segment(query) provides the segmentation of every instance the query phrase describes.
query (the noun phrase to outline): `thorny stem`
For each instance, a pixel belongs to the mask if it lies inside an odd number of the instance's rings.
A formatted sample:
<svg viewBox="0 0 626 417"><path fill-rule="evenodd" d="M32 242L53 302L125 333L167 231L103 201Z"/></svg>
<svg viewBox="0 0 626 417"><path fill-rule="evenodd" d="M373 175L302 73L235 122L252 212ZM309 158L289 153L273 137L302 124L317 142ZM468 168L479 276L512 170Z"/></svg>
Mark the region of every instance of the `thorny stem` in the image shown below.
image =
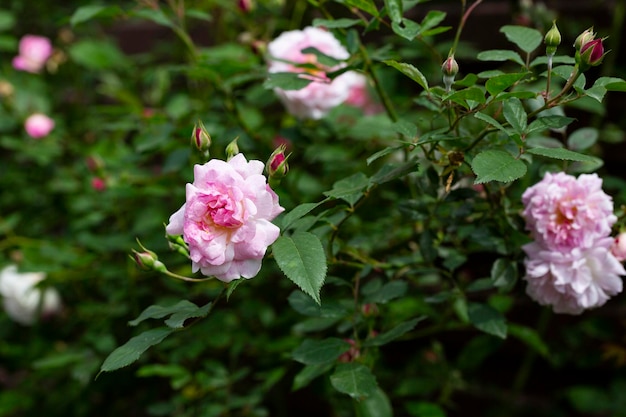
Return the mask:
<svg viewBox="0 0 626 417"><path fill-rule="evenodd" d="M552 65L553 55L548 55L547 60L548 60L547 65L547 71L548 69L547 76L547 82L545 95L546 99L546 101L549 101L550 95L551 76L552 70Z"/></svg>

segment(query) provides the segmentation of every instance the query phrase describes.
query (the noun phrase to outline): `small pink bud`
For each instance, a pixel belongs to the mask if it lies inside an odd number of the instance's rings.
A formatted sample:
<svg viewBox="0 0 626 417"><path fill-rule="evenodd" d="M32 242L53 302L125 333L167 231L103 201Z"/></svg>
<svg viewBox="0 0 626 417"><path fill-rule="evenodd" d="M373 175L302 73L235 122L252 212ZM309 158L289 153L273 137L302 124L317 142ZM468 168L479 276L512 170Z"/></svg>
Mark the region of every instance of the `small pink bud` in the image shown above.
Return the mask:
<svg viewBox="0 0 626 417"><path fill-rule="evenodd" d="M42 138L48 135L53 129L55 125L55 121L50 118L44 114L39 113L35 113L28 117L25 122L24 127L28 135L36 139Z"/></svg>
<svg viewBox="0 0 626 417"><path fill-rule="evenodd" d="M602 39L596 39L588 42L582 45L580 51L581 59L591 66L596 66L600 64L602 59L604 55L604 49Z"/></svg>
<svg viewBox="0 0 626 417"><path fill-rule="evenodd" d="M253 0L238 0L237 4L240 10L247 13L253 10L254 9L254 5Z"/></svg>
<svg viewBox="0 0 626 417"><path fill-rule="evenodd" d="M266 164L266 169L268 176L272 179L282 179L286 175L289 170L289 167L287 163L288 156L285 156L286 145L281 145L272 153Z"/></svg>
<svg viewBox="0 0 626 417"><path fill-rule="evenodd" d="M201 120L194 126L191 139L192 143L199 151L204 152L208 157L208 153L211 143L211 137Z"/></svg>
<svg viewBox="0 0 626 417"><path fill-rule="evenodd" d="M106 188L106 182L103 178L97 177L93 177L91 180L91 185L94 190L100 192L105 190Z"/></svg>
<svg viewBox="0 0 626 417"><path fill-rule="evenodd" d="M348 351L347 351L343 353L339 356L338 361L344 363L352 362L359 357L360 357L360 351L356 345L356 343L353 339L345 338L344 341L348 342L351 346Z"/></svg>
<svg viewBox="0 0 626 417"><path fill-rule="evenodd" d="M364 317L373 317L378 316L379 312L378 306L374 303L368 303L363 305L362 304L361 310Z"/></svg>
<svg viewBox="0 0 626 417"><path fill-rule="evenodd" d="M621 232L617 237L616 235L615 240L611 249L612 254L621 262L626 261L626 232Z"/></svg>

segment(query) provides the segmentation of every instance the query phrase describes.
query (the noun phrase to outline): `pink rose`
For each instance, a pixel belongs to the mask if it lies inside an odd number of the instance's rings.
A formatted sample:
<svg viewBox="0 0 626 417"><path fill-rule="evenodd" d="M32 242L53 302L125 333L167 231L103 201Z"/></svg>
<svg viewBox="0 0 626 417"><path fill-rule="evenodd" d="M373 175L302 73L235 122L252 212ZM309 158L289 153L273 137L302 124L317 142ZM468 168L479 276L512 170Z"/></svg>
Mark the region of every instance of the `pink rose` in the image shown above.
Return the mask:
<svg viewBox="0 0 626 417"><path fill-rule="evenodd" d="M351 83L349 96L344 103L361 109L365 115L371 115L379 113L383 111L382 106L372 98L369 89L367 78L363 75L353 71L348 73L351 78Z"/></svg>
<svg viewBox="0 0 626 417"><path fill-rule="evenodd" d="M562 252L547 249L539 243L535 242L522 246L528 257L525 261L527 286L526 291L528 295L542 305L550 305L555 313L580 314L583 310L601 306L612 296L622 291L622 279L618 276L626 274L623 266L610 251L613 239L608 237L596 240L593 246L588 248L575 248L570 251Z"/></svg>
<svg viewBox="0 0 626 417"><path fill-rule="evenodd" d="M611 232L611 227L617 220L613 212L613 203L611 197L604 193L602 189L602 180L595 174L581 174L578 179L564 173L546 173L543 180L525 191L522 198L525 208L522 214L526 221L526 227L531 233L534 239L541 243L548 249L564 251L574 248L591 248L597 239L607 237Z"/></svg>
<svg viewBox="0 0 626 417"><path fill-rule="evenodd" d="M189 248L193 272L201 271L205 276L214 276L225 283L241 277L252 278L259 272L262 260L267 248L279 237L279 228L270 222L284 210L279 204L278 197L269 187L263 174L264 164L260 161L247 161L243 154L237 154L227 162L215 159L194 167L194 182L186 186L186 203L175 213L171 216L165 231L171 235L182 235Z"/></svg>
<svg viewBox="0 0 626 417"><path fill-rule="evenodd" d="M349 58L349 53L330 32L316 27L308 27L304 29L284 32L268 44L269 68L269 73L284 72L294 72L303 73L302 77L313 80L310 84L299 90L286 90L275 88L275 92L291 114L301 119L319 119L323 117L333 108L341 104L349 97L353 83L350 72L345 73L331 80L327 77L327 73L340 69L344 65L339 65L329 68L318 62L316 55L312 54L302 54L302 50L312 46L324 54L339 60L343 60ZM306 63L315 66L307 69L295 67L292 63L302 64Z"/></svg>
<svg viewBox="0 0 626 417"><path fill-rule="evenodd" d="M55 125L55 121L43 114L39 113L35 113L28 117L25 122L24 127L28 135L33 138L38 139L47 136L53 129Z"/></svg>
<svg viewBox="0 0 626 417"><path fill-rule="evenodd" d="M50 40L44 37L32 35L24 35L20 41L19 46L19 55L13 59L13 66L15 69L34 73L40 72L46 62L52 54L52 46Z"/></svg>
<svg viewBox="0 0 626 417"><path fill-rule="evenodd" d="M61 299L56 289L52 288L47 288L44 290L37 288L37 285L46 278L44 273L19 273L15 265L9 265L0 271L0 294L2 297L4 309L11 318L17 322L24 325L31 325L36 321L38 312L43 316L48 316L58 313L61 309Z"/></svg>

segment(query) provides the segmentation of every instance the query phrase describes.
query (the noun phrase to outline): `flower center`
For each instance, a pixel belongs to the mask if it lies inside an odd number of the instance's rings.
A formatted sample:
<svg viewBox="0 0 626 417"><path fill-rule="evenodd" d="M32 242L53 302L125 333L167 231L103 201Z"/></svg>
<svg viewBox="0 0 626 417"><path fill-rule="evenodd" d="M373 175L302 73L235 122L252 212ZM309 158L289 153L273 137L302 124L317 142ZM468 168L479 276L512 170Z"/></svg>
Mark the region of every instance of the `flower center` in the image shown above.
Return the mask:
<svg viewBox="0 0 626 417"><path fill-rule="evenodd" d="M206 210L203 222L206 225L213 225L228 228L235 228L240 227L243 223L243 209L233 197L228 193L217 193L213 194L208 194L202 197L203 203L205 204Z"/></svg>

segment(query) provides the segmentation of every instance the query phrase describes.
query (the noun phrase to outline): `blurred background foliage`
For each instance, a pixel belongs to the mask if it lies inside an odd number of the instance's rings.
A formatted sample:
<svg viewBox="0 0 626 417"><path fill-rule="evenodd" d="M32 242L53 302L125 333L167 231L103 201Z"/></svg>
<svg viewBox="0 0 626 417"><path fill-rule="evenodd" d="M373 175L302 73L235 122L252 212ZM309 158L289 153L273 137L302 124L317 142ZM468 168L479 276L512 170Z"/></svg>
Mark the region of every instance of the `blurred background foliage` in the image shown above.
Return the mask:
<svg viewBox="0 0 626 417"><path fill-rule="evenodd" d="M331 314L304 316L301 295L268 258L260 275L237 288L230 300L146 353L136 365L95 378L105 356L138 332L126 324L150 304L170 305L183 298L204 306L221 290L217 283L188 284L138 270L128 255L137 238L184 274L190 272L187 262L169 251L162 226L184 200L184 183L191 181L191 165L201 161L188 144L193 125L201 119L213 138L212 156L222 158L224 146L235 138L248 158L264 160L285 139L293 146L292 171L277 190L284 208L320 200L338 179L368 169L361 161L392 142L396 135L386 115L364 117L354 109L340 107L322 122L299 122L286 114L271 90L264 88L263 45L282 31L304 27L320 15L305 1L258 0L253 12L244 12L231 0L106 2L75 15L85 1L43 2L5 0L0 8L0 82L3 88L0 119L0 266L16 263L25 271L46 271L45 285L55 286L63 296L63 312L26 328L0 313L0 416L310 416L389 415L387 410L364 406L353 409L351 398L337 394L323 377L297 387L302 366L290 354L306 335L340 327L349 308L352 291L341 276L354 273L337 267L322 295ZM377 242L385 242L387 263L416 269L406 272L420 278L411 288L392 288L388 299L381 290L390 277L383 271L369 271L360 296L376 306L376 313L359 315L366 329L380 329L413 317L428 316L431 324L371 354L378 381L392 405L396 415L439 417L475 413L482 416L625 416L626 304L622 295L602 309L577 317L554 317L525 297L520 283L513 291L483 292L476 281L489 276L495 253L505 242L498 238L504 219L477 219L469 229L466 216L482 210L476 191L454 190L445 206L435 204L441 181L434 170L426 170L418 181L421 199L402 198L404 183L391 183L346 224L339 239L366 253L378 251ZM606 75L626 78L623 35L625 1L567 2L485 1L467 23L457 55L463 74L493 68L475 58L478 50L497 49L507 40L496 31L503 24L522 24L544 30L555 17L567 44L591 25L612 49L605 63L587 77ZM581 126L594 128L594 152L604 158L605 187L620 210L626 201L623 95L609 94L604 106L587 101L570 110ZM467 327L446 325L463 297L441 286L440 279L421 262L431 257L455 270L465 291L509 317L509 338L502 340ZM362 40L376 55L412 59L433 84L440 83L440 65L451 44L451 32L412 43L383 30L365 34ZM391 67L375 67L395 106L423 128L438 122L414 102L419 89ZM41 75L14 71L10 62L24 33L50 37L56 52ZM406 231L394 227L406 218L431 222L418 243L427 249L416 255L394 248L390 241L406 242ZM22 129L23 120L35 110L52 116L57 126L45 139L30 139ZM459 1L430 1L411 10L419 21L431 8L449 13L442 25L457 26ZM463 255L445 247L454 234L468 250ZM352 16L342 4L331 4L335 17ZM507 244L524 243L520 227ZM520 195L530 178L511 193ZM427 231L447 231L448 235L434 235Z"/></svg>

